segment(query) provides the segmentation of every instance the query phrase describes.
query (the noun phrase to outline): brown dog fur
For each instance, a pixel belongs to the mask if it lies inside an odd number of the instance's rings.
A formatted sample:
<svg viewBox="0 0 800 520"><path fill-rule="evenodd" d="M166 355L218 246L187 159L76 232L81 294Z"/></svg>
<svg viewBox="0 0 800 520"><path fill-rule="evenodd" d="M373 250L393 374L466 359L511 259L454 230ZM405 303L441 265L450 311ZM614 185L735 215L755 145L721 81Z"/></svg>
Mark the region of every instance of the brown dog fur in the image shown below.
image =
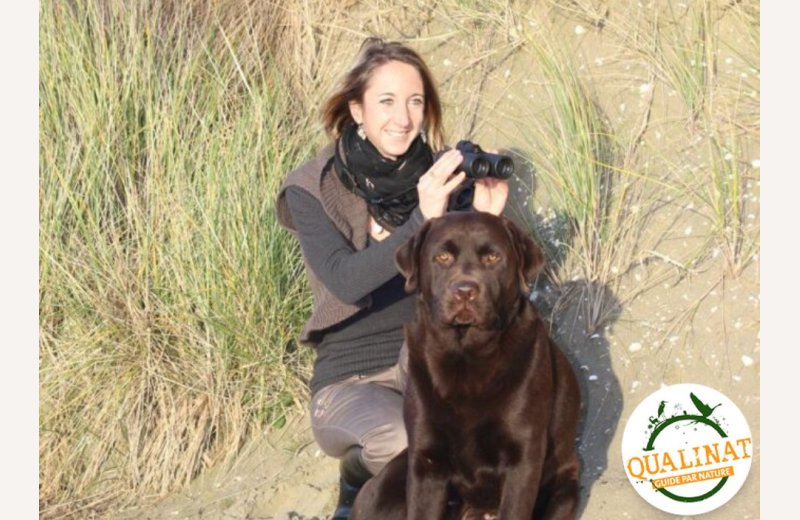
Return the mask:
<svg viewBox="0 0 800 520"><path fill-rule="evenodd" d="M543 256L532 240L509 220L484 213L452 213L429 222L396 253L397 265L406 278L406 290L420 292L416 320L406 325L405 333L409 351L409 379L403 408L410 446L367 483L358 495L351 520L434 520L454 518L518 520L575 518L579 495L576 437L581 395L571 365L550 338L545 325L527 298L528 282L542 269Z"/></svg>

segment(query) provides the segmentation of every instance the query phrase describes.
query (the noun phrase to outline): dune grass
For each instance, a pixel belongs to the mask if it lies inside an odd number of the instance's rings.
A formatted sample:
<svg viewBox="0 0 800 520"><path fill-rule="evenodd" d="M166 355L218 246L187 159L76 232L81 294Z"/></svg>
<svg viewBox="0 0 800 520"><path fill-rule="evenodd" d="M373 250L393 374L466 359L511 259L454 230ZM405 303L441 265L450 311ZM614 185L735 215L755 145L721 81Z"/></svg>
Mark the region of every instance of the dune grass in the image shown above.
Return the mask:
<svg viewBox="0 0 800 520"><path fill-rule="evenodd" d="M277 226L273 204L281 178L310 152L306 119L286 94L288 89L266 48L257 53L243 33L226 32L226 23L210 13L200 15L175 4L168 14L163 5L44 2L41 13L40 117L41 141L40 184L40 499L43 517L72 512L81 516L125 496L159 494L185 484L205 466L235 452L253 431L282 422L288 408L304 395L307 362L293 341L310 304L296 243Z"/></svg>
<svg viewBox="0 0 800 520"><path fill-rule="evenodd" d="M715 63L715 48L717 44L714 34L710 0L704 0L685 5L669 3L662 14L654 19L654 51L656 55L651 58L650 63L656 64L661 77L674 88L687 107L692 120L696 120L704 110L712 110Z"/></svg>
<svg viewBox="0 0 800 520"><path fill-rule="evenodd" d="M687 165L673 157L658 157L676 173L671 178L670 190L680 200L696 200L698 210L710 224L710 232L704 245L693 256L697 261L715 249L722 252L728 274L737 277L750 262L759 244L758 230L751 227L746 210L758 212L746 183L758 181L758 171L743 157L746 148L757 147L759 132L759 67L758 60L759 38L759 6L757 2L722 3L705 0L692 3L666 3L660 6L652 20L638 26L627 23L618 28L618 33L641 58L644 65L654 73L669 96L675 96L682 102L687 115L685 133L688 147L698 151L689 176L679 174ZM651 148L650 154L660 156L662 152Z"/></svg>
<svg viewBox="0 0 800 520"><path fill-rule="evenodd" d="M751 164L743 160L740 145L741 138L735 134L725 134L720 132L711 136L707 142L708 149L710 182L705 183L704 189L699 191L698 197L703 205L710 210L709 214L715 246L723 253L727 272L733 276L738 276L751 261L758 250L758 241L760 234L757 228L753 228L755 211L748 183L757 179Z"/></svg>
<svg viewBox="0 0 800 520"><path fill-rule="evenodd" d="M620 17L619 5L606 2L552 3L560 18L532 13L523 18L528 28L524 48L537 81L529 82L532 95L516 106L520 135L526 135L528 158L550 215L538 235L548 254L550 279L577 294L567 294L566 305L578 304L588 332L602 325L627 301L641 293L641 284L628 284L629 294L618 293L620 283L635 265L657 260L687 269L722 252L728 274L736 276L748 265L758 247L758 230L752 225L757 206L748 183L757 182L758 174L745 159L744 143L750 145L759 132L752 97L757 96L758 84L737 85L722 77L718 68L720 48L733 45L720 37L722 23L735 26L747 44L735 53L751 74L757 70L758 7L748 3L724 6L707 1L690 4L671 2L631 8ZM603 99L596 87L604 79L587 74L587 50L578 39L565 38L564 26L585 32L587 26L612 49L619 50L609 58L642 70L638 100L639 122L622 124L613 98ZM659 238L647 228L663 208L693 200L696 210L710 223L710 231L698 250L689 250L679 261L657 252L661 239L675 233L667 227ZM692 165L659 148L652 125L655 116L657 128L678 128L694 157ZM678 99L684 107L676 111L672 99ZM542 99L541 103L529 103L528 99Z"/></svg>
<svg viewBox="0 0 800 520"><path fill-rule="evenodd" d="M542 104L524 112L524 134L529 140L530 162L544 193L542 195L551 213L549 236L540 233L539 238L549 257L549 276L562 287L569 281L582 280L568 296L567 301L577 301L584 317L586 330L592 331L606 323L609 317L619 312L617 299L607 297L615 292L616 282L634 260L639 235L647 218L642 179L632 168L634 161L625 150L618 131L613 128L589 82L579 74L574 50L552 38L543 38L538 34L526 44L543 84L537 93L543 100Z"/></svg>

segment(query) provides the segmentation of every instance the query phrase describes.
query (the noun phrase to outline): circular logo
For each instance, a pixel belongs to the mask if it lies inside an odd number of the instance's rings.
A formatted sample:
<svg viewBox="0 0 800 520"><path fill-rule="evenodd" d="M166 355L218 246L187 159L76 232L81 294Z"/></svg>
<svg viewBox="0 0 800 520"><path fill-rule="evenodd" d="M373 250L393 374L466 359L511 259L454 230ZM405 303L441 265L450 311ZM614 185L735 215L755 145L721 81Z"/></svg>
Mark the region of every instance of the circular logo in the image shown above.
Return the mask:
<svg viewBox="0 0 800 520"><path fill-rule="evenodd" d="M732 498L742 486L749 472L752 460L752 437L744 416L732 401L714 389L696 384L680 384L662 388L648 397L637 406L626 425L622 441L623 464L629 480L640 496L655 507L669 513L679 515L697 515L716 509Z"/></svg>

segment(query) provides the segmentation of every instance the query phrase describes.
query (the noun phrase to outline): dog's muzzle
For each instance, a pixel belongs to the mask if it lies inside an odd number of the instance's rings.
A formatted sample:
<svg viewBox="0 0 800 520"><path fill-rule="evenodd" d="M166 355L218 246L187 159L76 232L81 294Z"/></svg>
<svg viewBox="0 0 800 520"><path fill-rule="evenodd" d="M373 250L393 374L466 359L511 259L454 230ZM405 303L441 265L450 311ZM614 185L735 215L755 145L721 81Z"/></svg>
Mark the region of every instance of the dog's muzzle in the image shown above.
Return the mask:
<svg viewBox="0 0 800 520"><path fill-rule="evenodd" d="M478 317L476 306L477 300L480 294L480 287L476 282L468 280L457 280L449 284L446 297L447 299L447 321L453 325L472 325L477 321Z"/></svg>
<svg viewBox="0 0 800 520"><path fill-rule="evenodd" d="M457 281L450 284L450 291L456 302L471 302L475 300L479 293L480 288L476 282L460 280L462 281Z"/></svg>

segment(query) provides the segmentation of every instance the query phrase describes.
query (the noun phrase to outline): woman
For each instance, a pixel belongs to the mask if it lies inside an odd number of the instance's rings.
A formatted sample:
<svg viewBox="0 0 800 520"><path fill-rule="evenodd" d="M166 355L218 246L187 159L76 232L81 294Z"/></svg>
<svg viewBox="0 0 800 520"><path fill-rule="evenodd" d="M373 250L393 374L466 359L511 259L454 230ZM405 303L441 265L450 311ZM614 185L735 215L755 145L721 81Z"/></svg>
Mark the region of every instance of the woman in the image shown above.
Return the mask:
<svg viewBox="0 0 800 520"><path fill-rule="evenodd" d="M278 197L279 221L299 238L314 298L314 308L299 340L314 347L317 352L311 386L311 427L316 440L326 454L340 459L340 500L332 520L346 519L358 488L408 445L401 411L406 359L403 347L403 324L414 317L415 299L404 292L404 281L394 264L394 252L429 219L443 215L453 194L464 185L465 173L456 171L463 158L457 149L445 151L434 161L434 152L443 149L442 114L438 95L429 70L418 54L402 44L369 37L363 44L355 63L323 108L323 125L334 143L288 176ZM472 201L473 209L501 214L508 195L507 182L488 177L475 183Z"/></svg>

